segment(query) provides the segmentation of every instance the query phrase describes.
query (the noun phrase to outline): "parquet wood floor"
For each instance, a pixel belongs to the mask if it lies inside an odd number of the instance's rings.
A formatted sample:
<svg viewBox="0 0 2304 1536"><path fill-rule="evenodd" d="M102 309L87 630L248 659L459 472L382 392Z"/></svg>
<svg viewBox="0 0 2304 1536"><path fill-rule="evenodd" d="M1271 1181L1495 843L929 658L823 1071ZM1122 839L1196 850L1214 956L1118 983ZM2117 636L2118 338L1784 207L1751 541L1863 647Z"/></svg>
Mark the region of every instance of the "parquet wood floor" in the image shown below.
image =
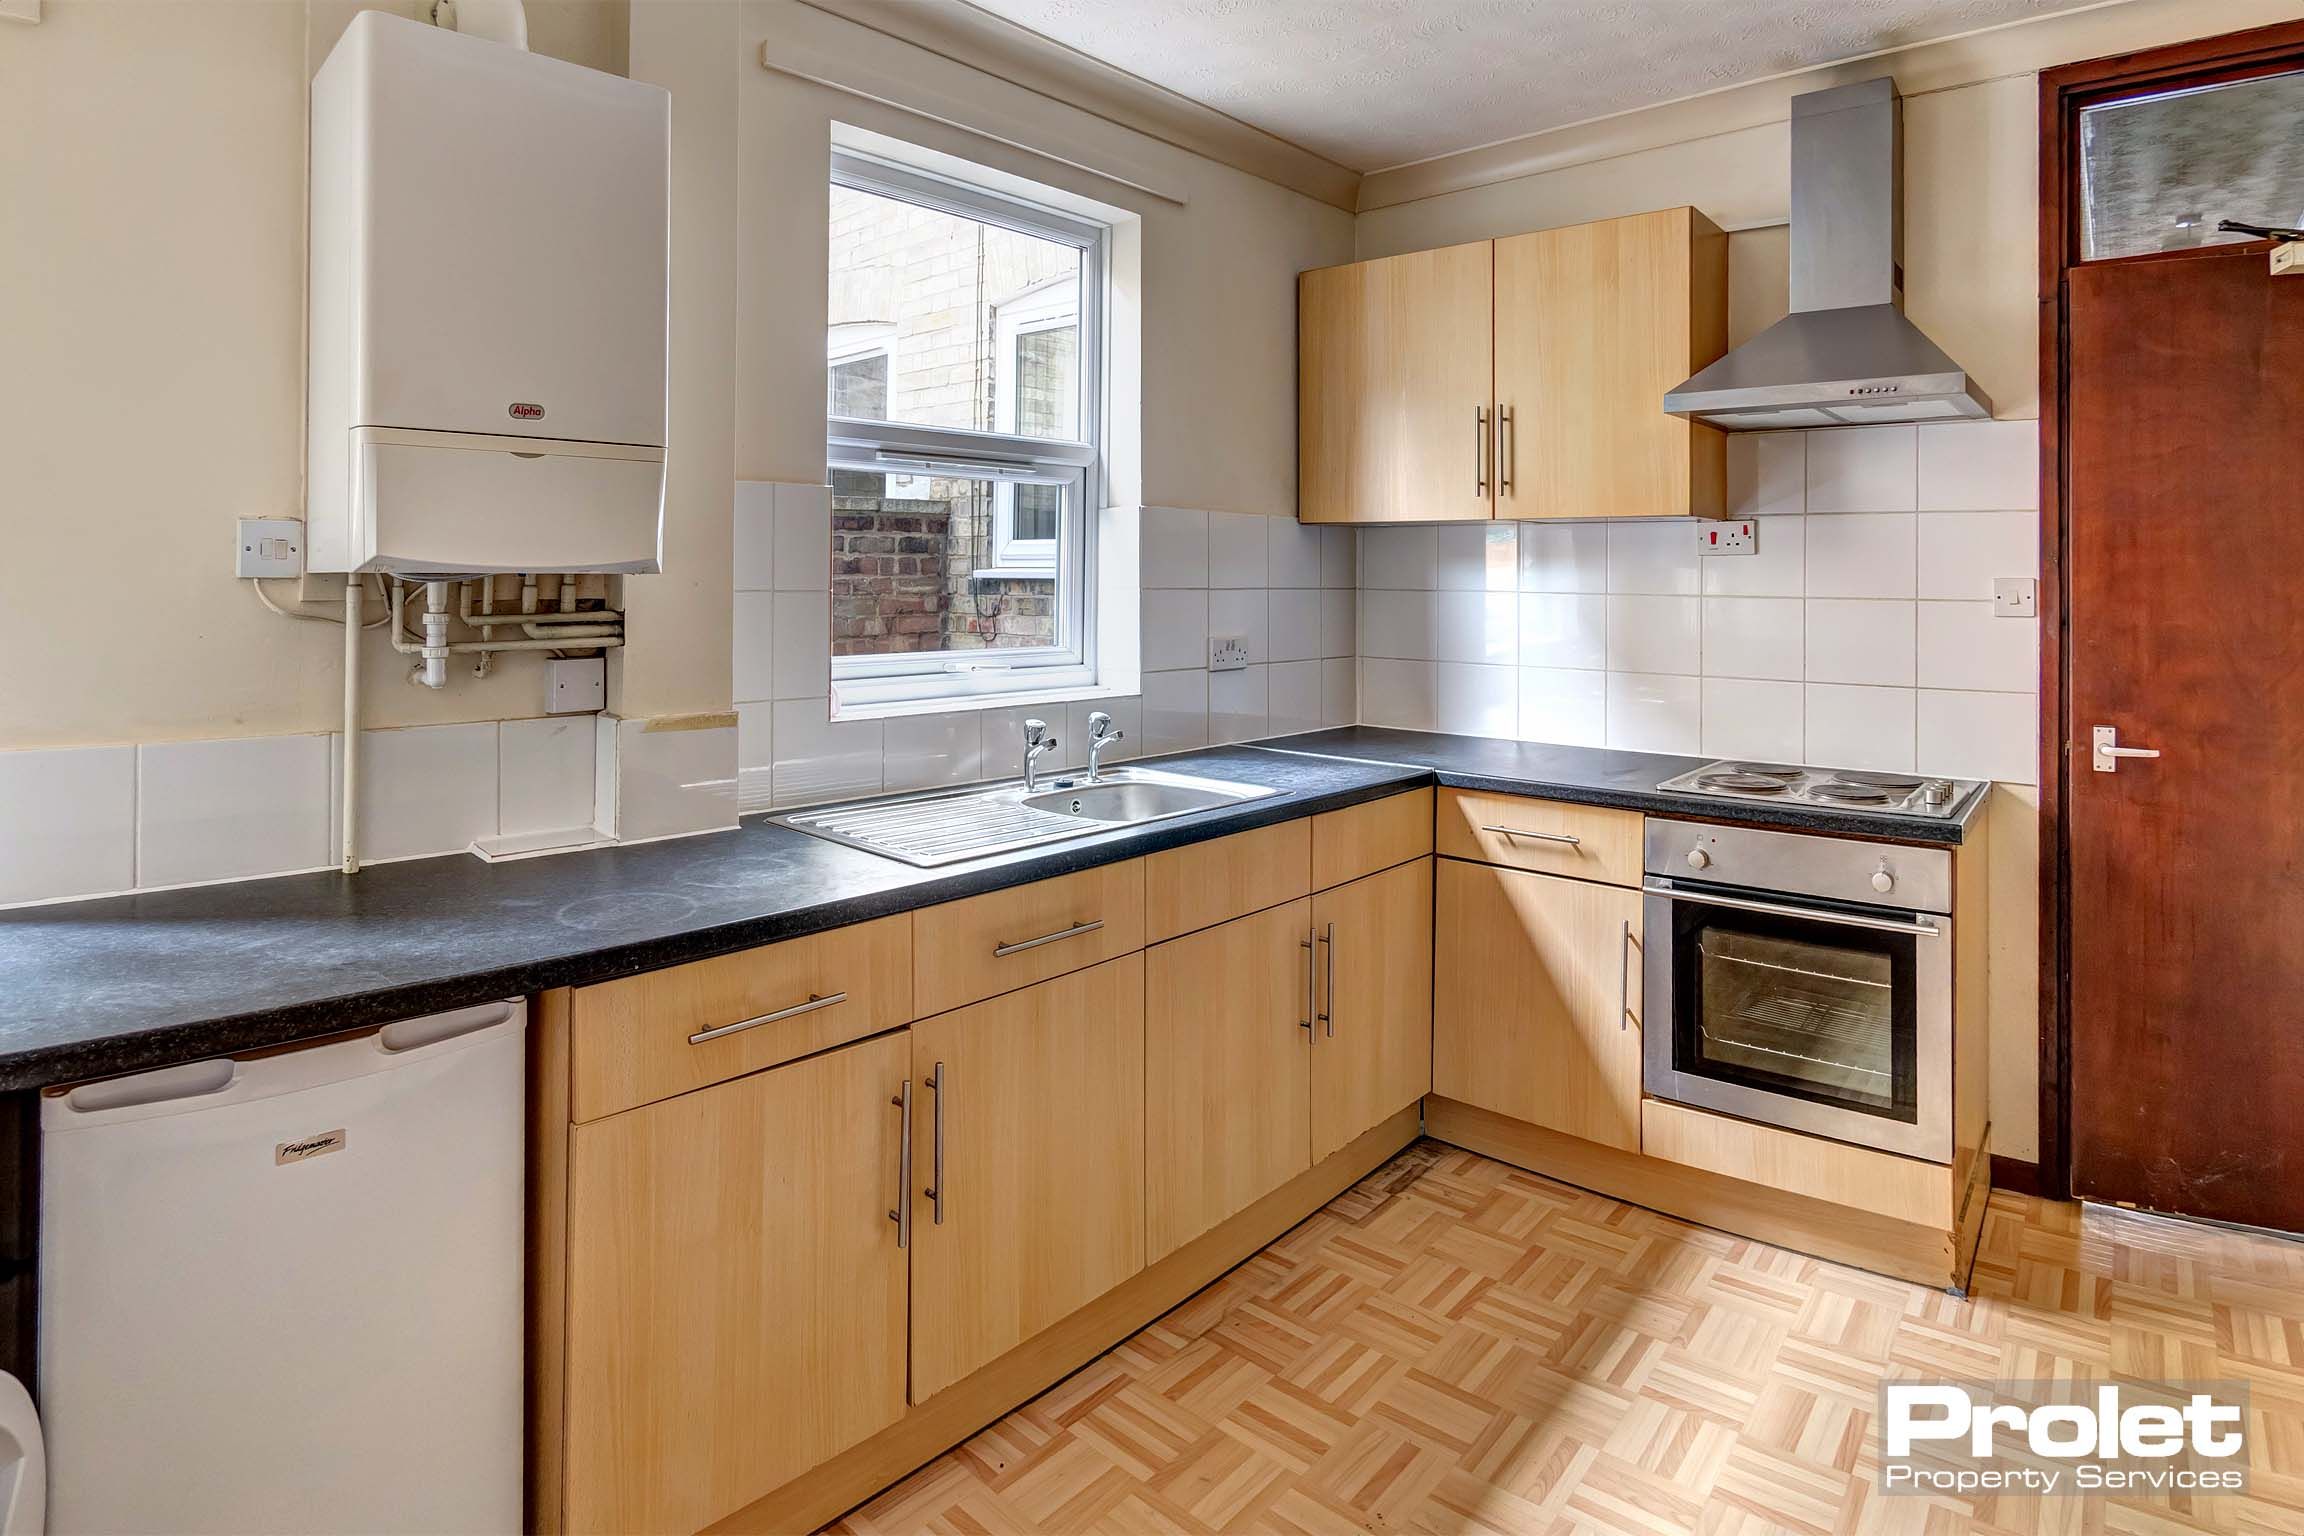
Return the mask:
<svg viewBox="0 0 2304 1536"><path fill-rule="evenodd" d="M1424 1140L1172 1313L840 1521L835 1536L1073 1533L1657 1533L1945 1536L2304 1532L2304 1244L1995 1193L1966 1300L1684 1223ZM1875 1488L1877 1384L1884 1378L2090 1379L2126 1375L2245 1379L2251 1383L2251 1493L2196 1500L1882 1497Z"/></svg>

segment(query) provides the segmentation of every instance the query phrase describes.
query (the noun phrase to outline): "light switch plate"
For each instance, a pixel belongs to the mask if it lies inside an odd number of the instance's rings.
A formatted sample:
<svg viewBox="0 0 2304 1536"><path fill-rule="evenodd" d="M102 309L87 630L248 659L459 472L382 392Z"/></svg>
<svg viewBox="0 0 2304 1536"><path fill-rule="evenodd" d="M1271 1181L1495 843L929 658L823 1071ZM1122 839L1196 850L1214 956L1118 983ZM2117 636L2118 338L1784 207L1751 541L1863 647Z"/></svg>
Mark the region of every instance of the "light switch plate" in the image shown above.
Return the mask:
<svg viewBox="0 0 2304 1536"><path fill-rule="evenodd" d="M296 577L302 574L304 558L304 524L297 519L237 519L235 549L235 575L241 577Z"/></svg>
<svg viewBox="0 0 2304 1536"><path fill-rule="evenodd" d="M605 662L603 657L552 659L547 664L548 685L547 714L596 713L605 708Z"/></svg>
<svg viewBox="0 0 2304 1536"><path fill-rule="evenodd" d="M1995 617L2030 617L2036 615L2036 580L2032 578L1995 578L1993 582L1993 600Z"/></svg>
<svg viewBox="0 0 2304 1536"><path fill-rule="evenodd" d="M1209 641L1209 671L1236 671L1245 669L1250 663L1249 650L1244 636L1212 636Z"/></svg>
<svg viewBox="0 0 2304 1536"><path fill-rule="evenodd" d="M1700 523L1697 527L1700 556L1752 555L1756 552L1756 523L1750 519L1741 521Z"/></svg>

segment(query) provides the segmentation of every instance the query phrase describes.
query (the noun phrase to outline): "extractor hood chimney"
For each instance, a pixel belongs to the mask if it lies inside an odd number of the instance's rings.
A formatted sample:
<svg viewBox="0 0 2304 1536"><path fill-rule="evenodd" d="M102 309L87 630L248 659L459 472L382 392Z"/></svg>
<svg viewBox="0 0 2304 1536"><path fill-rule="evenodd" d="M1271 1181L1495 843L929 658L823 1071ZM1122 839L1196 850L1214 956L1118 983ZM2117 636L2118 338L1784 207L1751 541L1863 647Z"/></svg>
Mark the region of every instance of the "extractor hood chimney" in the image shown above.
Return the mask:
<svg viewBox="0 0 2304 1536"><path fill-rule="evenodd" d="M1901 107L1893 80L1883 77L1792 98L1790 314L1664 396L1664 410L1733 431L1990 417L1992 405L1963 370L1904 316L1901 263Z"/></svg>

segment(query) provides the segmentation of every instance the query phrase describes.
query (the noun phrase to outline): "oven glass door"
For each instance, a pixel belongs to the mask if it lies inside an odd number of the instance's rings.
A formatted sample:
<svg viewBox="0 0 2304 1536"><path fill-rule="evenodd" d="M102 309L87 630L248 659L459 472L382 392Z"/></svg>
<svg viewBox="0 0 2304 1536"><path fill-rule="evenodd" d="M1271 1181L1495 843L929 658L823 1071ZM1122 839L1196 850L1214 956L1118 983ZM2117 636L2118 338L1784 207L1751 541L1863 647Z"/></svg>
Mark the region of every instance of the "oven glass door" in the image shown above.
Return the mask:
<svg viewBox="0 0 2304 1536"><path fill-rule="evenodd" d="M1673 902L1672 1067L1682 1077L1733 1085L1823 1108L1913 1125L1918 1117L1917 948L1937 940L1834 922L1830 917L1764 913L1711 904L1690 892ZM1814 1111L1782 1115L1784 1124L1814 1124L1821 1118Z"/></svg>

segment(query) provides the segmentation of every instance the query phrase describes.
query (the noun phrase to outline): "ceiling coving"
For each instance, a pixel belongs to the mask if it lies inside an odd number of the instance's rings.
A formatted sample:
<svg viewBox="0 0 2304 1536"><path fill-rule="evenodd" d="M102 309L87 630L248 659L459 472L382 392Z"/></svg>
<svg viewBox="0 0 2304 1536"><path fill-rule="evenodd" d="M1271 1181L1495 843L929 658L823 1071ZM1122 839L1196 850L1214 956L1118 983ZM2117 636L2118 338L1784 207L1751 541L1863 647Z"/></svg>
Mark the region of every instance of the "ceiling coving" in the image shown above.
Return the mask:
<svg viewBox="0 0 2304 1536"><path fill-rule="evenodd" d="M1361 172L1379 170L1789 71L2081 6L2093 0L972 0L979 8Z"/></svg>

